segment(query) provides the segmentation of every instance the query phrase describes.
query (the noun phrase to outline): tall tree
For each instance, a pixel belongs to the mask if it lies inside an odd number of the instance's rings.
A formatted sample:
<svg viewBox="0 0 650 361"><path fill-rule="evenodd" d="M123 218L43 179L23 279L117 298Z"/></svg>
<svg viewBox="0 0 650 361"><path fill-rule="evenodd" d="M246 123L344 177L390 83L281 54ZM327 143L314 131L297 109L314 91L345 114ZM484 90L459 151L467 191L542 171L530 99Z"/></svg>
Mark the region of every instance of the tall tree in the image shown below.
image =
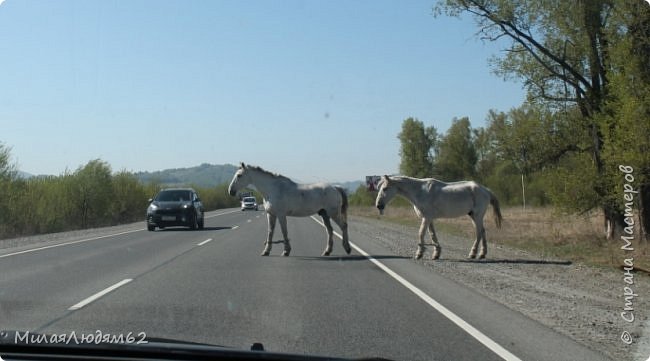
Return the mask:
<svg viewBox="0 0 650 361"><path fill-rule="evenodd" d="M7 228L9 228L9 220L11 215L12 199L13 198L12 183L16 176L16 167L11 161L11 155L10 148L0 142L0 236L3 232L7 232Z"/></svg>
<svg viewBox="0 0 650 361"><path fill-rule="evenodd" d="M76 199L77 209L80 225L83 228L104 223L105 224L110 221L110 201L113 189L111 171L110 165L100 159L96 159L88 162L85 166L78 168L74 175L75 186L71 188L72 198Z"/></svg>
<svg viewBox="0 0 650 361"><path fill-rule="evenodd" d="M473 179L476 174L476 164L478 159L472 136L473 134L469 118L465 117L461 118L453 118L451 126L444 137L439 141L438 152L434 165L439 177L449 181L456 181L466 179Z"/></svg>
<svg viewBox="0 0 650 361"><path fill-rule="evenodd" d="M553 108L558 109L568 104L575 105L582 115L578 120L581 127L588 131L591 140L588 149L581 150L589 153L595 166L598 179L606 180L608 171L603 152L605 138L600 118L605 110L605 104L608 99L611 67L609 29L619 29L621 24L610 24L611 15L618 2L609 0L581 0L577 2L557 0L544 1L530 0L511 1L507 0L440 0L434 9L437 14L445 13L452 16L468 13L478 22L480 38L493 41L502 38L509 38L511 42L504 57L492 59L497 74L523 80L531 100L542 102ZM623 225L623 215L620 207L608 200L611 192L606 181L594 182L594 192L598 195L608 229L608 237L613 237L615 229L621 229ZM567 148L555 150L559 155L573 150Z"/></svg>
<svg viewBox="0 0 650 361"><path fill-rule="evenodd" d="M433 154L438 137L436 128L432 126L428 127L424 126L423 122L413 118L408 118L403 121L401 133L397 134L401 144L400 151L401 160L399 169L402 174L414 177L423 178L432 176L432 162Z"/></svg>
<svg viewBox="0 0 650 361"><path fill-rule="evenodd" d="M610 54L612 71L610 93L610 100L606 105L604 124L606 142L604 148L608 169L614 170L610 186L618 191L613 197L619 204L624 202L620 194L622 187L623 175L619 172L618 165L625 165L633 167L634 187L639 187L638 202L641 221L641 227L646 240L650 240L650 157L646 154L650 146L650 6L642 1L624 0L619 3L612 15L615 22L622 25L611 31L611 37L615 38Z"/></svg>

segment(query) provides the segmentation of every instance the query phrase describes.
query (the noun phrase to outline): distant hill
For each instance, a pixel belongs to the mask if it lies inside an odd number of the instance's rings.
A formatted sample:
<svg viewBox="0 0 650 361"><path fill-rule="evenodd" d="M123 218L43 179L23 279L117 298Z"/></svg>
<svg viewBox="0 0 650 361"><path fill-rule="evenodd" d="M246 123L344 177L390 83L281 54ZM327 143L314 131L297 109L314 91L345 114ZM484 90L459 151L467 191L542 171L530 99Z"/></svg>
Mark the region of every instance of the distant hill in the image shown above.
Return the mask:
<svg viewBox="0 0 650 361"><path fill-rule="evenodd" d="M352 194L353 193L357 190L359 186L365 184L365 182L363 181L346 181L348 182L335 183L337 184L343 187L343 188L347 190L348 194Z"/></svg>
<svg viewBox="0 0 650 361"><path fill-rule="evenodd" d="M24 179L28 179L33 177L35 176L31 174L23 171L18 171L17 174L18 178Z"/></svg>
<svg viewBox="0 0 650 361"><path fill-rule="evenodd" d="M183 168L169 169L151 172L138 172L133 174L143 183L156 182L168 186L185 186L194 185L198 187L213 187L217 185L230 182L238 167L230 164L220 165L215 165L204 163L198 166L189 168Z"/></svg>
<svg viewBox="0 0 650 361"><path fill-rule="evenodd" d="M185 168L169 169L151 172L138 172L133 174L143 183L156 182L166 186L186 186L193 185L199 187L213 187L217 185L230 182L238 167L230 164L220 165L214 165L205 163L195 167ZM353 193L364 182L360 181L351 181L336 183L344 187L349 193Z"/></svg>

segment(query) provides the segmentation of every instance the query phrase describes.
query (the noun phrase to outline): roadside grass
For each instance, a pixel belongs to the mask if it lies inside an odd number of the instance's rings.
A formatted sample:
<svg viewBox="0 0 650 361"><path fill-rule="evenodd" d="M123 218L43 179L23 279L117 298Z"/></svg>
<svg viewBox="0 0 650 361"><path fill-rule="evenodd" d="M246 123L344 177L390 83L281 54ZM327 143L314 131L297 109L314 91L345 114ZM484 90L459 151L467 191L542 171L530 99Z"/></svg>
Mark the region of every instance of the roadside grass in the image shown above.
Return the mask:
<svg viewBox="0 0 650 361"><path fill-rule="evenodd" d="M545 207L529 207L524 210L520 207L503 207L502 214L504 219L501 230L496 228L491 208L486 215L485 220L488 241L495 244L507 246L534 253L546 258L567 260L605 268L619 268L626 258L634 258L634 266L650 271L650 244L639 240L640 230L635 229L634 251L625 251L620 248L624 244L620 237L608 242L604 234L602 213L594 211L581 216L561 213ZM350 214L374 219L378 219L418 228L421 222L416 216L412 207L400 206L387 207L381 219L375 207L354 206L350 208ZM468 216L451 219L438 219L434 221L437 231L471 239L475 238L474 229Z"/></svg>

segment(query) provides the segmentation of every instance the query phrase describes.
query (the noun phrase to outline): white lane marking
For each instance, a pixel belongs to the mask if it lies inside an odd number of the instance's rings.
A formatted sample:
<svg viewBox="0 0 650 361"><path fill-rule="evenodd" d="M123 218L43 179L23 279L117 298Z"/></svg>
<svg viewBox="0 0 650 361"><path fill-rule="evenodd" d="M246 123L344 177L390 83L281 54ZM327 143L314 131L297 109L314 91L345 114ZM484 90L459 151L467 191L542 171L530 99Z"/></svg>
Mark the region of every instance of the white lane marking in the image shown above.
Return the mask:
<svg viewBox="0 0 650 361"><path fill-rule="evenodd" d="M481 332L458 316L441 304L436 301L424 292L392 270L376 259L371 256L359 247L353 243L349 242L352 248L353 248L382 270L408 289L440 313L499 356L507 361L522 361L518 357L514 355ZM312 215L311 218L325 228L323 223ZM333 233L342 240L342 237L337 231Z"/></svg>
<svg viewBox="0 0 650 361"><path fill-rule="evenodd" d="M231 228L233 230L240 228L239 227L239 225L236 225Z"/></svg>
<svg viewBox="0 0 650 361"><path fill-rule="evenodd" d="M147 229L143 228L139 229L122 232L100 236L84 239L46 246L11 253L0 255L0 259L3 258L23 254L58 247L76 244L105 238L143 231ZM237 212L237 210L232 211L221 213L206 217L207 218L211 218L219 216Z"/></svg>
<svg viewBox="0 0 650 361"><path fill-rule="evenodd" d="M91 303L110 292L132 281L132 279L125 279L93 295L74 305L67 310L77 310Z"/></svg>
<svg viewBox="0 0 650 361"><path fill-rule="evenodd" d="M238 210L235 210L231 211L220 213L205 217L206 218L212 218L223 215L234 213L238 212Z"/></svg>
<svg viewBox="0 0 650 361"><path fill-rule="evenodd" d="M112 234L95 237L79 240L73 241L52 245L30 249L25 250L8 254L0 255L0 258L3 258L16 255L38 251L47 249L69 245L90 241L116 236L142 231L146 230L144 228L140 229L128 231Z"/></svg>
<svg viewBox="0 0 650 361"><path fill-rule="evenodd" d="M211 239L213 238L210 238L197 244L197 246L201 246L213 240Z"/></svg>

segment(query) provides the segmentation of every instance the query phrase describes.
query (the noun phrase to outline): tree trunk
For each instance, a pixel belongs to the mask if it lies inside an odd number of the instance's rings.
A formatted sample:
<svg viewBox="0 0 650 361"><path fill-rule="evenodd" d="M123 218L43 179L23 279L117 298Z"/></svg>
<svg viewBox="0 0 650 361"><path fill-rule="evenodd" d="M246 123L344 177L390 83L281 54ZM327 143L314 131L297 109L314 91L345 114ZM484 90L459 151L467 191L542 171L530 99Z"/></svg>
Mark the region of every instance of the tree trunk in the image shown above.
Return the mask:
<svg viewBox="0 0 650 361"><path fill-rule="evenodd" d="M647 242L650 241L650 183L645 183L640 186L639 199L639 211L640 225L641 233L639 239Z"/></svg>
<svg viewBox="0 0 650 361"><path fill-rule="evenodd" d="M608 240L613 240L616 236L621 235L624 225L624 217L623 213L612 207L607 205L603 207L607 241Z"/></svg>

